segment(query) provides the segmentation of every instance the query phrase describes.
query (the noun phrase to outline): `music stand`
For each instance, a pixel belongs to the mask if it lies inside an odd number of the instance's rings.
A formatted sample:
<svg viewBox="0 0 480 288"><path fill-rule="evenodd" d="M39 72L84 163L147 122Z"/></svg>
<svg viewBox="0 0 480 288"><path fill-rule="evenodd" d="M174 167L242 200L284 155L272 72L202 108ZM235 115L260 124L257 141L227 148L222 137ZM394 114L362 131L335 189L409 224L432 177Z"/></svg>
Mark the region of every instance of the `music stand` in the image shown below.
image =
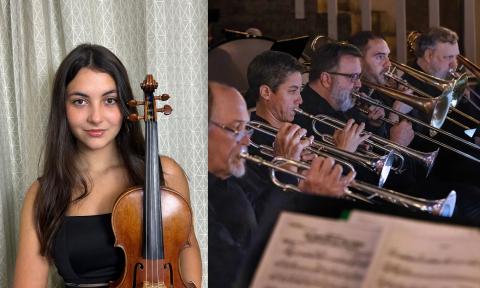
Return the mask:
<svg viewBox="0 0 480 288"><path fill-rule="evenodd" d="M274 43L270 50L275 51L279 51L287 53L298 59L300 58L310 37L311 36L299 36L301 37L292 38L288 39L278 40Z"/></svg>

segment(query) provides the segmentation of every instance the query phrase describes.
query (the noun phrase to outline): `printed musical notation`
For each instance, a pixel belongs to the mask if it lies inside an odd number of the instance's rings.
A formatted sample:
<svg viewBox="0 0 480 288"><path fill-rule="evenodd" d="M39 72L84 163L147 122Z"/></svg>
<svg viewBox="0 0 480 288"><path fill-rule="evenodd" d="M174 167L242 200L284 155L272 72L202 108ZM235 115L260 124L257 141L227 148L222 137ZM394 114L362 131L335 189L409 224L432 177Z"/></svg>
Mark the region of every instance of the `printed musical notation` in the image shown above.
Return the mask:
<svg viewBox="0 0 480 288"><path fill-rule="evenodd" d="M377 228L368 226L356 227L345 222L341 223L335 221L308 216L288 213L282 214L269 243L252 286L255 287L357 287L362 281L375 248L381 230Z"/></svg>
<svg viewBox="0 0 480 288"><path fill-rule="evenodd" d="M377 250L363 287L480 287L480 239L456 238L424 237L422 234L408 229L395 229L387 234Z"/></svg>
<svg viewBox="0 0 480 288"><path fill-rule="evenodd" d="M409 220L363 212L353 213L349 222L333 220L291 213L283 213L277 223L258 268L251 287L256 288L272 288L295 287L343 288L358 287L366 288L385 287L393 288L416 287L480 287L480 233L478 229L449 226Z"/></svg>

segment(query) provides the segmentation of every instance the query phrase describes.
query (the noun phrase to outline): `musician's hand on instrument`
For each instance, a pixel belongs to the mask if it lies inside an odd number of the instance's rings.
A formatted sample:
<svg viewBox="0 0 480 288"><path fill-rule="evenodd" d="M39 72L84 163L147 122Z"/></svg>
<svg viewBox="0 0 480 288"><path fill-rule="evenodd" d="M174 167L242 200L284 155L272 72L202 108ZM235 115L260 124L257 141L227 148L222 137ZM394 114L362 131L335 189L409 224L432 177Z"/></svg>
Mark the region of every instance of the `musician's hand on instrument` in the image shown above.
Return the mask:
<svg viewBox="0 0 480 288"><path fill-rule="evenodd" d="M360 144L370 137L370 133L364 133L364 135L361 135L364 129L365 125L364 123L356 124L353 119L349 119L346 124L343 130L336 130L333 135L334 140L337 147L343 150L350 152L355 152Z"/></svg>
<svg viewBox="0 0 480 288"><path fill-rule="evenodd" d="M373 106L373 105L368 107L368 111L369 111L367 116L369 120L369 124L374 127L379 127L382 125L382 121L380 120L379 119L385 116L385 110L382 108L377 106Z"/></svg>
<svg viewBox="0 0 480 288"><path fill-rule="evenodd" d="M410 144L414 137L414 131L413 131L411 122L404 119L398 123L394 125L390 128L390 140L398 144L403 146L407 146Z"/></svg>
<svg viewBox="0 0 480 288"><path fill-rule="evenodd" d="M343 196L345 190L355 176L355 172L351 171L348 175L342 176L343 169L340 165L336 164L334 160L331 158L316 157L311 163L311 167L308 171L304 171L303 173L307 179L299 181L299 187L301 191L320 195L338 197Z"/></svg>
<svg viewBox="0 0 480 288"><path fill-rule="evenodd" d="M313 142L313 137L304 137L308 131L295 124L288 123L284 123L280 128L275 139L273 147L274 147L274 155L283 157L294 160L300 160L301 152Z"/></svg>
<svg viewBox="0 0 480 288"><path fill-rule="evenodd" d="M369 120L377 120L385 116L385 111L383 108L376 106L369 106L368 109L369 110L368 117Z"/></svg>
<svg viewBox="0 0 480 288"><path fill-rule="evenodd" d="M410 112L413 108L410 106L400 101L396 100L395 100L392 106L393 109L401 113L405 114ZM399 121L399 117L398 115L394 113L390 113L389 115L389 119L395 122L397 122Z"/></svg>
<svg viewBox="0 0 480 288"><path fill-rule="evenodd" d="M400 91L406 94L413 95L414 91L407 86L401 84L400 83L397 87L399 91Z"/></svg>
<svg viewBox="0 0 480 288"><path fill-rule="evenodd" d="M318 156L314 153L310 151L306 150L304 150L301 154L300 159L301 157L301 161L306 162L310 162Z"/></svg>

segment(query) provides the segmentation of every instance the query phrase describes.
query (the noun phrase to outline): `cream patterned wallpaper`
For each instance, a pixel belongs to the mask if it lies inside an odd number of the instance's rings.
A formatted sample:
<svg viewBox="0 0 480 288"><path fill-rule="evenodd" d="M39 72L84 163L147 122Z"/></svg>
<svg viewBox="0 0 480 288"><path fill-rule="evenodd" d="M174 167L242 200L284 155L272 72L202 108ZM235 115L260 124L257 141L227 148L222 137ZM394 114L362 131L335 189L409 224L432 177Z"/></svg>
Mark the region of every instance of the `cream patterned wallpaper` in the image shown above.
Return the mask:
<svg viewBox="0 0 480 288"><path fill-rule="evenodd" d="M127 68L135 95L140 99L142 95L139 85L147 73L152 73L159 83L158 93L169 93L172 97L168 103L174 107L173 115L162 117L159 126L160 153L176 159L185 170L189 180L196 232L202 254L204 276L203 283L207 288L207 145L206 123L207 105L207 0L168 1L141 0L66 0L62 1L50 0L0 0L0 201L0 287L9 287L12 281L19 221L19 215L25 190L39 176L38 163L42 146L48 110L50 89L56 68L67 52L80 43L88 42L103 45L110 49L120 58Z"/></svg>

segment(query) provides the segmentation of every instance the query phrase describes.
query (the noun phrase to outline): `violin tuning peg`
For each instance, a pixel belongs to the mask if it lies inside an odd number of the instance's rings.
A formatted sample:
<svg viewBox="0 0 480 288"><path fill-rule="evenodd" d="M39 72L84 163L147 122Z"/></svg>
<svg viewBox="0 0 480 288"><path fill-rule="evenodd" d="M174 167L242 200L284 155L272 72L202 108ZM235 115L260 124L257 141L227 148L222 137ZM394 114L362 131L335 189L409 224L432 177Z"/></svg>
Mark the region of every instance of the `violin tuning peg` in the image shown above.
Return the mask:
<svg viewBox="0 0 480 288"><path fill-rule="evenodd" d="M156 110L158 111L156 112L160 112L164 114L165 115L170 115L173 109L172 108L170 105L165 105L161 108Z"/></svg>
<svg viewBox="0 0 480 288"><path fill-rule="evenodd" d="M144 101L138 101L134 99L130 100L127 103L127 105L131 107L135 107L139 105L144 105Z"/></svg>
<svg viewBox="0 0 480 288"><path fill-rule="evenodd" d="M167 94L163 94L159 96L157 96L153 97L157 100L165 101L169 99L171 97Z"/></svg>
<svg viewBox="0 0 480 288"><path fill-rule="evenodd" d="M138 114L131 114L128 116L128 120L135 122L141 120L146 118L143 116L138 116Z"/></svg>

